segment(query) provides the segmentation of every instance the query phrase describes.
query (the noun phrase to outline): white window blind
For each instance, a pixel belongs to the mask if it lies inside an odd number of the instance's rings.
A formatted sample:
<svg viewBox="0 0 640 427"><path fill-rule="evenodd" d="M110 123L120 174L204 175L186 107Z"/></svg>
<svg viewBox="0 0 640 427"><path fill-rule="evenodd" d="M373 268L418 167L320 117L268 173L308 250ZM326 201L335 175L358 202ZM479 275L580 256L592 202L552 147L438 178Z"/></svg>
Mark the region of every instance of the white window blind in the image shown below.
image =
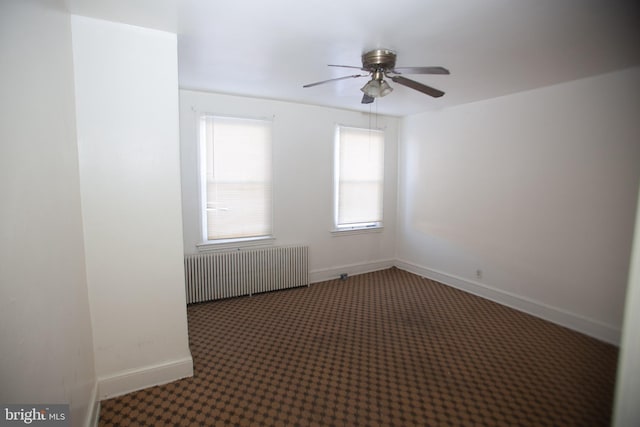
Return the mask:
<svg viewBox="0 0 640 427"><path fill-rule="evenodd" d="M237 239L270 236L272 231L271 121L203 115L200 122L202 198L204 239L208 241L227 239Z"/></svg>
<svg viewBox="0 0 640 427"><path fill-rule="evenodd" d="M336 141L335 180L335 225L337 229L361 228L382 225L383 215L384 148L384 131L338 126Z"/></svg>

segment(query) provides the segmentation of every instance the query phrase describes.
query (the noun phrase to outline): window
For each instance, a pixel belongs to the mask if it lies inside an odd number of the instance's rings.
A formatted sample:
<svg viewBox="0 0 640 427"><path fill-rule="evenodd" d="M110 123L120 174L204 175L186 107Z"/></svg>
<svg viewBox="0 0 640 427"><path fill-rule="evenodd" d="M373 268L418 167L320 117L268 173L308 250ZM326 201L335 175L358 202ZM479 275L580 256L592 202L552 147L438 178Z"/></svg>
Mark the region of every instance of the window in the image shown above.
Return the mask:
<svg viewBox="0 0 640 427"><path fill-rule="evenodd" d="M202 218L203 238L205 242L220 243L231 240L264 238L271 236L272 230L271 139L271 121L202 115L200 119L200 142Z"/></svg>
<svg viewBox="0 0 640 427"><path fill-rule="evenodd" d="M335 189L335 228L339 231L368 228L381 227L383 218L384 143L384 131L338 126L335 144L335 167L334 171Z"/></svg>

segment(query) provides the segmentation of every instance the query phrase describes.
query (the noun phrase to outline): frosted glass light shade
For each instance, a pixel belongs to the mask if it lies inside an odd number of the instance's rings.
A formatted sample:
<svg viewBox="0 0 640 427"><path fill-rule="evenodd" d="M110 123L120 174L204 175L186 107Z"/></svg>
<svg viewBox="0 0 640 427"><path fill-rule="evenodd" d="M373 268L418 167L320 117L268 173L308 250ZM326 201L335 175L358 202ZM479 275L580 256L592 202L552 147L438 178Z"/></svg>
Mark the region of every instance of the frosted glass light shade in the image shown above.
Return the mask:
<svg viewBox="0 0 640 427"><path fill-rule="evenodd" d="M393 88L389 86L387 82L383 80L375 80L375 79L367 82L361 89L365 94L369 96L374 98L386 96L393 91Z"/></svg>

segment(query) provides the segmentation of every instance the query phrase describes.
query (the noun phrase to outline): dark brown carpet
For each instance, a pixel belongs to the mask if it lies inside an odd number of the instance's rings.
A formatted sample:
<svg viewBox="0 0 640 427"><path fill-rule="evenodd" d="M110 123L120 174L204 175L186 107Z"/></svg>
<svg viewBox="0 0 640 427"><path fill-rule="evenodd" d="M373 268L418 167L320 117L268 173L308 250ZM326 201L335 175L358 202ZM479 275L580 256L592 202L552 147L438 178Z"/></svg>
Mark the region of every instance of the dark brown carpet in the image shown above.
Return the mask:
<svg viewBox="0 0 640 427"><path fill-rule="evenodd" d="M610 421L618 349L578 333L438 283L394 268L388 270L315 284L310 287L193 305L188 308L190 342L196 376L101 402L100 426L150 425L321 426L608 426Z"/></svg>

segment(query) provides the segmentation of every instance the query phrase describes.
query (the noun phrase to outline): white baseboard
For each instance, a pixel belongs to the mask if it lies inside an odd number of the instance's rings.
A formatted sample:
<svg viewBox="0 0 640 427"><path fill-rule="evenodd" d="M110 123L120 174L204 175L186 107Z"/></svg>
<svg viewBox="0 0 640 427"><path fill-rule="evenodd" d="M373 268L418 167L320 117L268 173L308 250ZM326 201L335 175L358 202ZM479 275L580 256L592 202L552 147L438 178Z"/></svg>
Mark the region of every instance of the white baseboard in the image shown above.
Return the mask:
<svg viewBox="0 0 640 427"><path fill-rule="evenodd" d="M191 356L182 359L174 360L151 366L147 366L142 368L129 370L112 375L98 378L99 399L101 400L119 396L135 391L154 386L164 384L180 379L193 376L193 361Z"/></svg>
<svg viewBox="0 0 640 427"><path fill-rule="evenodd" d="M395 267L439 282L529 314L559 325L576 331L613 345L619 346L620 340L620 330L614 327L561 309L480 283L439 271L420 266L406 261L396 260Z"/></svg>
<svg viewBox="0 0 640 427"><path fill-rule="evenodd" d="M100 402L98 398L98 382L96 381L92 390L89 402L91 406L87 414L84 425L87 427L96 427L98 426L100 410Z"/></svg>
<svg viewBox="0 0 640 427"><path fill-rule="evenodd" d="M395 263L395 259L388 259L371 262L342 265L342 266L310 271L309 278L310 283L315 283L338 278L341 274L345 273L349 275L356 275L387 269L393 267Z"/></svg>

